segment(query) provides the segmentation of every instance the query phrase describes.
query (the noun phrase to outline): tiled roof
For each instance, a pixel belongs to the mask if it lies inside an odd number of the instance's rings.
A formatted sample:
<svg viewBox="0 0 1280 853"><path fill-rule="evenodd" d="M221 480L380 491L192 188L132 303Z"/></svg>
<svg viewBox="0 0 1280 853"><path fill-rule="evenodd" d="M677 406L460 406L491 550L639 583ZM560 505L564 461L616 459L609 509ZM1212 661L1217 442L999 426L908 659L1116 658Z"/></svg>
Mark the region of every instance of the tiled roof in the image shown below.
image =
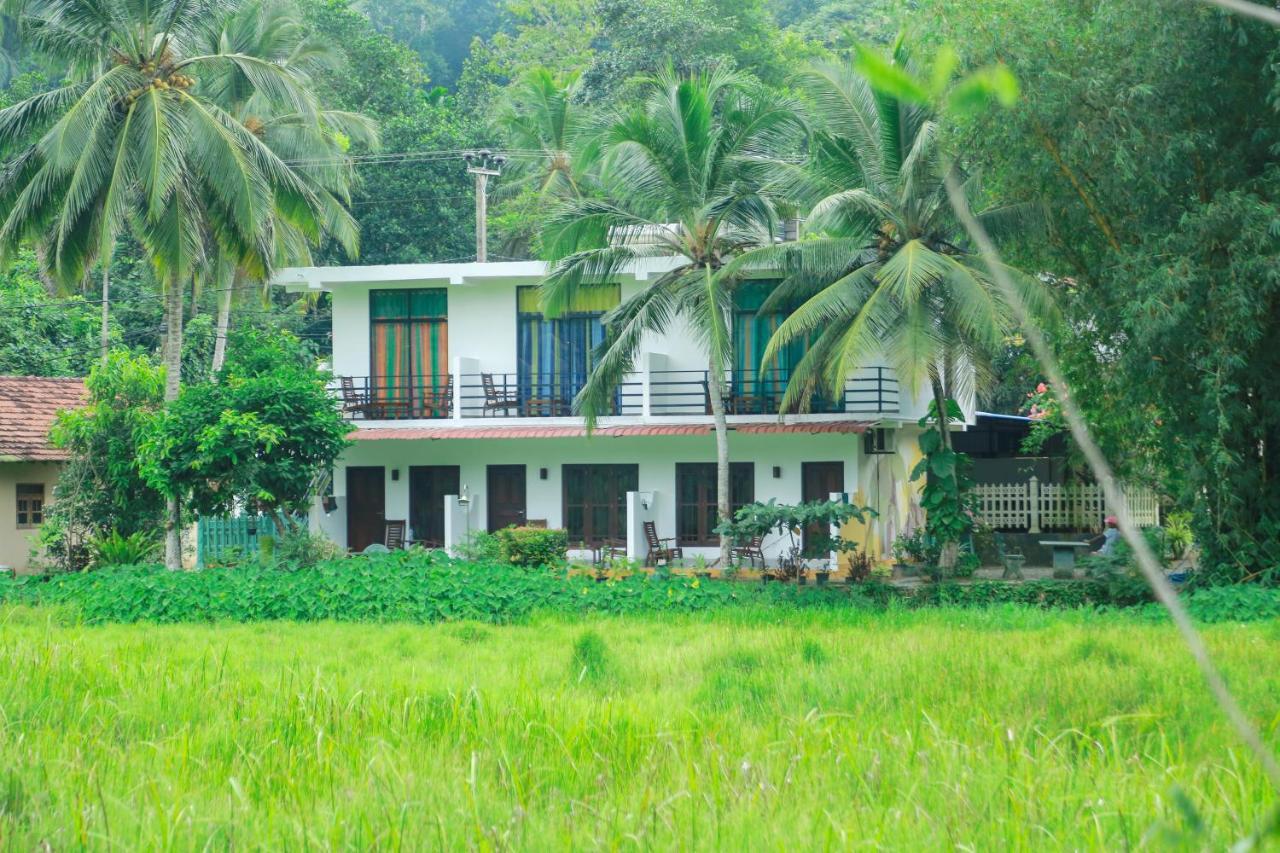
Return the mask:
<svg viewBox="0 0 1280 853"><path fill-rule="evenodd" d="M362 428L350 433L349 438L359 440L522 439L586 437L587 433L585 427L562 425L504 425L497 426L383 427ZM758 434L786 434L863 433L871 424L864 422L840 420L787 423L752 423L731 425L731 429L741 433ZM671 436L676 435L708 435L712 430L710 423L694 424L654 424L602 427L595 430L592 436L601 437Z"/></svg>
<svg viewBox="0 0 1280 853"><path fill-rule="evenodd" d="M0 461L59 461L67 458L66 452L52 447L48 439L48 432L59 410L79 407L84 404L87 393L82 379L14 376L0 376Z"/></svg>

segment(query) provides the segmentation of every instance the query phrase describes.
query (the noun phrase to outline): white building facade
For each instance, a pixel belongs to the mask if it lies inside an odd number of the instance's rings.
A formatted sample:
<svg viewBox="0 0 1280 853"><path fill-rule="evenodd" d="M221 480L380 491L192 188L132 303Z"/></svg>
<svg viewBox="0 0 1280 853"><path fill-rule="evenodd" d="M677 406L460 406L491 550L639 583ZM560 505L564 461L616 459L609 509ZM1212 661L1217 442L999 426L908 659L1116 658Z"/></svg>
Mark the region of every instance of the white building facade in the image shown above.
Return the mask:
<svg viewBox="0 0 1280 853"><path fill-rule="evenodd" d="M603 337L602 315L676 263L662 258L640 261L615 281L589 288L557 319L543 316L536 288L548 270L542 262L435 264L287 269L275 281L293 291L328 291L332 297L334 386L353 429L353 442L334 470L330 495L316 506L312 525L354 552L382 540L387 522L404 521L409 539L431 546L452 547L471 532L524 523L566 529L573 549L626 544L630 557L645 559L642 522L652 521L658 536L682 546L685 558L715 558L715 441L710 410L705 356L693 335L678 322L666 334L645 339L634 373L625 379L591 435L572 411L573 400L590 370L592 349ZM781 317L760 314L750 286L733 316L735 363L725 376L734 505L773 499L788 504L840 494L877 510L877 520L845 532L878 557L886 556L894 536L922 522L910 471L919 456L916 423L929 405L925 393L910 394L883 363L870 363L848 377L843 395L814 400L806 413L779 414L779 402L798 350L783 355L774 369L759 371L759 353ZM765 541L765 551L776 553L781 543Z"/></svg>

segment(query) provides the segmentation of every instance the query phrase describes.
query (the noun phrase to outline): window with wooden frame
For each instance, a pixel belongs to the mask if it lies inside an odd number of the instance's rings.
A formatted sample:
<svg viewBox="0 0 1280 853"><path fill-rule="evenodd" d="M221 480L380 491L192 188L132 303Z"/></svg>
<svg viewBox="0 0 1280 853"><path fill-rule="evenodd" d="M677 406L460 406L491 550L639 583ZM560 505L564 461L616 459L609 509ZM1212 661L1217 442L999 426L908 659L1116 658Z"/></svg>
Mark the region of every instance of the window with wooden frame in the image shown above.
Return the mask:
<svg viewBox="0 0 1280 853"><path fill-rule="evenodd" d="M16 487L16 527L21 528L33 528L42 525L45 499L45 484L18 483Z"/></svg>
<svg viewBox="0 0 1280 853"><path fill-rule="evenodd" d="M715 546L720 539L713 529L717 526L717 467L715 463L676 463L676 500L677 542L682 546ZM730 463L730 500L732 513L754 501L754 464L749 462Z"/></svg>
<svg viewBox="0 0 1280 853"><path fill-rule="evenodd" d="M564 524L571 547L580 543L598 545L607 542L624 542L627 534L626 515L626 493L638 490L638 464L567 464L562 466Z"/></svg>

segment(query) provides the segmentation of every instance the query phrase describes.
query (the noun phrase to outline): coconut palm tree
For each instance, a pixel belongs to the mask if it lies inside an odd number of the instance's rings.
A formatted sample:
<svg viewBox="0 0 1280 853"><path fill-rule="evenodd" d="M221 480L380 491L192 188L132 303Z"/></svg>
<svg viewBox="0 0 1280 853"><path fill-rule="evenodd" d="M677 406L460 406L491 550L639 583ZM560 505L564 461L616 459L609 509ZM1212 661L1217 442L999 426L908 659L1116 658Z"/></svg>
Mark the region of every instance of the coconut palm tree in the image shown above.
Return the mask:
<svg viewBox="0 0 1280 853"><path fill-rule="evenodd" d="M923 387L929 388L943 448L950 448L948 401L972 393L974 377L980 382L990 375L991 359L1014 329L1014 316L978 254L970 249L949 203L944 180L947 168L962 185L981 221L995 235L1035 223L1036 210L1027 206L986 206L978 181L943 163L936 116L927 108L874 90L852 65L834 64L816 67L798 79L812 105L811 157L803 166L779 165L790 194L812 205L804 240L761 250L742 260L742 265L777 265L788 273L761 311L795 308L777 330L765 350L764 363L772 363L789 343L804 341L808 348L795 368L784 396L783 407L804 407L816 390L839 394L849 374L879 357L884 357L913 396ZM1048 311L1048 295L1034 278L1016 275L1024 299L1034 311ZM908 53L899 41L893 61L910 69Z"/></svg>
<svg viewBox="0 0 1280 853"><path fill-rule="evenodd" d="M18 0L13 10L23 32L36 48L68 69L64 84L0 111L0 144L8 154L0 179L0 247L9 253L24 240L43 243L53 276L64 282L78 282L96 258L106 259L118 236L127 230L137 239L165 290L165 399L174 400L179 392L184 293L212 245L256 275L265 275L273 257L269 226L278 211L286 211L297 227L318 233L327 209L302 177L212 97L213 83L234 70L263 98L289 112L311 115L315 109L304 79L288 67L229 49L208 50L207 32L237 7L231 0ZM180 515L176 496L170 496L166 535L166 564L180 568Z"/></svg>
<svg viewBox="0 0 1280 853"><path fill-rule="evenodd" d="M606 335L587 381L574 403L590 427L598 414L609 410L615 387L632 370L645 332L662 332L679 319L699 341L707 358L708 395L714 421L717 452L717 508L721 520L729 518L730 496L724 373L733 364L730 319L735 278L725 268L733 258L751 248L772 244L778 221L773 199L766 191L767 161L794 143L803 130L793 105L720 70L681 77L669 70L649 82L647 97L637 106L617 116L604 135L599 196L570 199L548 220L543 243L554 263L543 285L545 311L552 316L568 308L579 286L611 280L622 267L642 257L674 256L682 260L674 269L656 278L605 316ZM730 542L722 535L720 560L728 564Z"/></svg>
<svg viewBox="0 0 1280 853"><path fill-rule="evenodd" d="M537 68L525 73L505 95L499 107L495 123L512 149L523 155L512 161L506 186L531 187L540 194L577 196L583 194L583 184L599 153L597 127L584 107L576 101L580 90L580 76L576 71L558 75L546 68Z"/></svg>
<svg viewBox="0 0 1280 853"><path fill-rule="evenodd" d="M534 68L518 79L499 103L493 125L511 151L501 184L496 195L513 206L528 210L530 225L515 229L506 235L503 250L509 254L527 253L537 234L536 218L561 199L595 194L594 172L599 162L601 125L577 99L581 88L579 73L569 72L559 75L546 68Z"/></svg>
<svg viewBox="0 0 1280 853"><path fill-rule="evenodd" d="M229 65L209 81L209 97L256 136L304 181L323 210L316 230L314 217L298 222L285 209L272 209L267 229L273 267L311 264L311 248L323 237L333 238L354 258L358 253L358 226L347 209L355 172L347 153L352 145L368 148L377 146L377 133L371 121L357 114L313 108L300 112L264 96L239 68ZM295 5L279 0L249 0L225 17L218 29L208 29L206 52L227 52L252 56L288 69L307 85L311 74L335 67L341 60L333 46L310 35ZM253 277L216 244L209 254L208 280L216 287L218 300L212 370L216 374L225 360L228 329L235 295L249 296L256 289L265 297L266 277L253 282Z"/></svg>

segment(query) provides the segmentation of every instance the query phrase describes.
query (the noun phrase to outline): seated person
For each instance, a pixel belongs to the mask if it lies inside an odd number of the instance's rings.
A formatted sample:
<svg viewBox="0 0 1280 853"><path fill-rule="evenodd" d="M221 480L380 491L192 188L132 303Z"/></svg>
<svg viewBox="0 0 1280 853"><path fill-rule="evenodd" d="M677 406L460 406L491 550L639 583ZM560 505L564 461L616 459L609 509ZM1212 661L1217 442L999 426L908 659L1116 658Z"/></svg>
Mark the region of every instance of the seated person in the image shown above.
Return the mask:
<svg viewBox="0 0 1280 853"><path fill-rule="evenodd" d="M1101 536L1090 540L1091 544L1100 539L1102 544L1097 549L1091 553L1095 556L1109 556L1114 553L1116 543L1120 537L1120 533L1118 529L1118 520L1116 516L1112 515L1105 518L1105 527Z"/></svg>

